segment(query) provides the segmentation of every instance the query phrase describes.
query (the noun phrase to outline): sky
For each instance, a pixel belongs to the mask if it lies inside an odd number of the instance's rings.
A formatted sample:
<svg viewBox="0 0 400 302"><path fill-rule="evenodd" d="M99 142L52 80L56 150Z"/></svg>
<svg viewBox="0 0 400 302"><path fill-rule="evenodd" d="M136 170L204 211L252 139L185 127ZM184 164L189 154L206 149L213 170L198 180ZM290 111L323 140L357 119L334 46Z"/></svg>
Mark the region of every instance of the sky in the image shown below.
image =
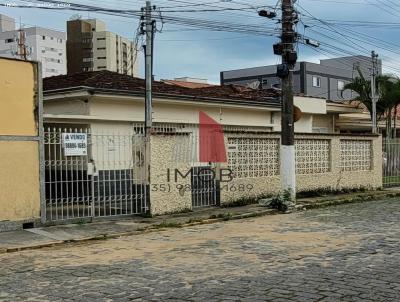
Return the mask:
<svg viewBox="0 0 400 302"><path fill-rule="evenodd" d="M161 10L161 16L172 16L217 21L235 25L245 29L246 33L218 32L177 25L166 20L161 31L156 33L155 44L154 72L156 79L171 79L184 76L207 79L212 83L219 83L220 71L274 64L279 63L279 57L273 55L272 46L279 38L269 36L269 32L280 25L278 21L259 17L257 11L261 9L272 10L280 4L275 0L257 0L253 1L239 0L155 0L151 3ZM317 49L299 44L299 61L318 62L322 59L354 54L368 55L374 49L383 61L384 72L400 75L400 3L396 0L297 0L296 4L300 18L297 28L300 34L320 42L322 46ZM107 22L107 29L129 38L134 39L139 20L135 17L128 18L85 11L27 8L8 7L0 6L0 13L14 17L26 27L39 26L66 31L66 21L78 14L83 18L98 18ZM145 5L145 1L123 0L70 0L69 2L123 10L138 10ZM140 68L140 76L144 75L143 52L138 53ZM21 4L20 0L0 0L0 4ZM233 10L212 11L224 8L237 9ZM24 3L33 6L34 2L25 1ZM160 21L157 28L161 29Z"/></svg>

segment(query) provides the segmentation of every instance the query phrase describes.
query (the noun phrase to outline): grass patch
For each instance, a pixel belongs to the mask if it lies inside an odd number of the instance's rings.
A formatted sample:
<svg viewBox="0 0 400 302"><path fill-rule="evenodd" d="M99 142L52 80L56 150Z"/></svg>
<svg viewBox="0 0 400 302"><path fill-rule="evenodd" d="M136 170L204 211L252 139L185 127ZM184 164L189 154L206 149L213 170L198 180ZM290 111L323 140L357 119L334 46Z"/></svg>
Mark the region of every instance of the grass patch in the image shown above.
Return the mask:
<svg viewBox="0 0 400 302"><path fill-rule="evenodd" d="M214 214L209 217L209 219L223 219L225 221L232 219L233 215L234 214L227 212L229 213L221 213L216 215Z"/></svg>
<svg viewBox="0 0 400 302"><path fill-rule="evenodd" d="M153 227L157 229L168 228L180 228L181 226L182 225L176 222L167 222L165 221L159 224L154 225Z"/></svg>
<svg viewBox="0 0 400 302"><path fill-rule="evenodd" d="M349 194L352 193L363 193L369 190L365 187L360 187L358 188L354 188L350 189L344 188L340 190L330 189L323 189L307 191L299 192L296 194L296 198L306 198L321 197L325 197L331 195Z"/></svg>
<svg viewBox="0 0 400 302"><path fill-rule="evenodd" d="M270 198L274 195L268 194L266 195L262 195L250 197L245 197L235 200L233 200L227 203L221 205L221 207L225 208L242 207L244 206L257 204L260 199L263 199Z"/></svg>
<svg viewBox="0 0 400 302"><path fill-rule="evenodd" d="M400 176L385 176L387 177L383 177L383 184L388 185L399 185L400 187Z"/></svg>
<svg viewBox="0 0 400 302"><path fill-rule="evenodd" d="M80 225L84 225L88 223L88 220L82 219L80 219L80 220L75 223L75 224Z"/></svg>

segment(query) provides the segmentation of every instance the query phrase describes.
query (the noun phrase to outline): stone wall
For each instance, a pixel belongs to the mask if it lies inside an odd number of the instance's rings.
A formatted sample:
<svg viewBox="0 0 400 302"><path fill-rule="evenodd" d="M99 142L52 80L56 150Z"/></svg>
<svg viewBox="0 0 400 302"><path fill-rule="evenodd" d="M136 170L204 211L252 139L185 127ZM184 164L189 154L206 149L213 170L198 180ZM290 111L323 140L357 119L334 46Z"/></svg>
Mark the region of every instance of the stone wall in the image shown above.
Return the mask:
<svg viewBox="0 0 400 302"><path fill-rule="evenodd" d="M376 189L382 187L382 144L381 137L377 136L310 134L298 134L296 138L297 192L329 189L334 190L365 188ZM225 182L226 178L221 180L220 189L220 204L228 204L241 199L277 194L280 190L280 135L276 133L237 133L229 132L225 134L228 157L228 163L219 165L220 169L229 168L233 171L233 181ZM177 159L176 150L188 148L181 146L187 137L194 134L171 134L153 134L151 141L151 213L155 215L167 213L180 212L192 208L191 183L190 175L185 178L179 177L177 183L174 178L174 172L177 168L183 174L187 173L191 167L199 164L187 158L181 160ZM196 140L188 139L186 143L192 149L196 150Z"/></svg>
<svg viewBox="0 0 400 302"><path fill-rule="evenodd" d="M179 135L168 135L156 134L151 136L151 162L150 175L151 179L150 190L150 209L152 215L159 215L169 213L173 213L185 211L191 208L191 193L189 188L190 184L190 176L183 178L179 176L177 182L175 182L175 169L178 169L183 174L190 170L191 166L189 162L179 162L175 160L175 147L179 139Z"/></svg>
<svg viewBox="0 0 400 302"><path fill-rule="evenodd" d="M297 188L298 192L329 189L334 190L365 188L376 189L382 187L382 142L380 136L353 136L335 135L305 134L296 136L296 156ZM221 193L221 203L229 203L239 199L280 193L280 187L279 168L280 164L279 151L275 144L271 144L272 139L279 144L279 135L273 134L260 135L255 134L249 135L227 134L228 140L232 142L255 141L255 145L247 144L243 147L230 145L228 148L230 153L228 166L233 170L235 176L233 181L225 185L225 189ZM250 190L241 191L239 186L243 185L247 188L254 187ZM236 159L244 159L239 165L234 158L236 154ZM260 143L263 147L262 151L258 150ZM249 174L245 171L257 171ZM237 152L243 153L238 157Z"/></svg>

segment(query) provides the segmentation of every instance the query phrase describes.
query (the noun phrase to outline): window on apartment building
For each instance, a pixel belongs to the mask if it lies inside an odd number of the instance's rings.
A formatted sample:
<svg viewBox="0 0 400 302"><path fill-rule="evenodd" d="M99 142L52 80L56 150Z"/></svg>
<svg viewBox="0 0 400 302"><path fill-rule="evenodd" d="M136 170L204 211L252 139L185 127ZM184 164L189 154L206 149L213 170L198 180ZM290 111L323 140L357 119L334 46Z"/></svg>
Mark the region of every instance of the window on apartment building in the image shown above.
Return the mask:
<svg viewBox="0 0 400 302"><path fill-rule="evenodd" d="M106 50L106 48L104 47L101 47L97 48L97 50Z"/></svg>
<svg viewBox="0 0 400 302"><path fill-rule="evenodd" d="M54 37L51 37L51 40L54 40Z"/></svg>
<svg viewBox="0 0 400 302"><path fill-rule="evenodd" d="M101 60L102 59L106 59L106 57L97 57L97 59Z"/></svg>
<svg viewBox="0 0 400 302"><path fill-rule="evenodd" d="M97 41L102 41L106 40L106 38L97 38Z"/></svg>
<svg viewBox="0 0 400 302"><path fill-rule="evenodd" d="M6 38L5 43L13 43L14 41L14 39L10 38L12 39L7 39Z"/></svg>
<svg viewBox="0 0 400 302"><path fill-rule="evenodd" d="M48 68L47 67L46 72L53 73L58 73L58 70L54 69L50 69Z"/></svg>
<svg viewBox="0 0 400 302"><path fill-rule="evenodd" d="M338 80L337 85L338 92L339 91L343 91L345 86L345 82L340 80Z"/></svg>
<svg viewBox="0 0 400 302"><path fill-rule="evenodd" d="M91 67L84 67L81 69L85 72L89 71L93 71L93 68Z"/></svg>
<svg viewBox="0 0 400 302"><path fill-rule="evenodd" d="M85 62L92 62L93 60L93 58L87 57L85 59L84 57L82 61Z"/></svg>
<svg viewBox="0 0 400 302"><path fill-rule="evenodd" d="M266 89L270 87L268 87L269 84L268 79L263 78L262 80L261 87L262 89Z"/></svg>
<svg viewBox="0 0 400 302"><path fill-rule="evenodd" d="M96 68L100 70L101 69L106 69L106 66L99 66Z"/></svg>
<svg viewBox="0 0 400 302"><path fill-rule="evenodd" d="M42 40L46 40L46 36L42 36Z"/></svg>
<svg viewBox="0 0 400 302"><path fill-rule="evenodd" d="M312 79L313 83L313 87L319 87L317 88L321 87L321 78L316 76L313 76Z"/></svg>
<svg viewBox="0 0 400 302"><path fill-rule="evenodd" d="M56 40L59 42L57 43L62 43L64 41L61 39Z"/></svg>

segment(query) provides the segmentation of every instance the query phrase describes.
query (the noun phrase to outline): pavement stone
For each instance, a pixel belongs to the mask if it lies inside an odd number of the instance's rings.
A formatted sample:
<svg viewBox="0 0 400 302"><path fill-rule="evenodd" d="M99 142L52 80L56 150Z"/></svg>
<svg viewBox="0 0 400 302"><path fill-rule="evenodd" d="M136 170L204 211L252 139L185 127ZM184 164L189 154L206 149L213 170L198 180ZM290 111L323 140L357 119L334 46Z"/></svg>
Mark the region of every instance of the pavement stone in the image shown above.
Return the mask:
<svg viewBox="0 0 400 302"><path fill-rule="evenodd" d="M284 301L288 302L311 301L367 301L400 301L400 199L345 205L284 215L270 216L176 229L170 229L157 233L150 233L82 244L74 244L0 255L0 301L213 301Z"/></svg>

